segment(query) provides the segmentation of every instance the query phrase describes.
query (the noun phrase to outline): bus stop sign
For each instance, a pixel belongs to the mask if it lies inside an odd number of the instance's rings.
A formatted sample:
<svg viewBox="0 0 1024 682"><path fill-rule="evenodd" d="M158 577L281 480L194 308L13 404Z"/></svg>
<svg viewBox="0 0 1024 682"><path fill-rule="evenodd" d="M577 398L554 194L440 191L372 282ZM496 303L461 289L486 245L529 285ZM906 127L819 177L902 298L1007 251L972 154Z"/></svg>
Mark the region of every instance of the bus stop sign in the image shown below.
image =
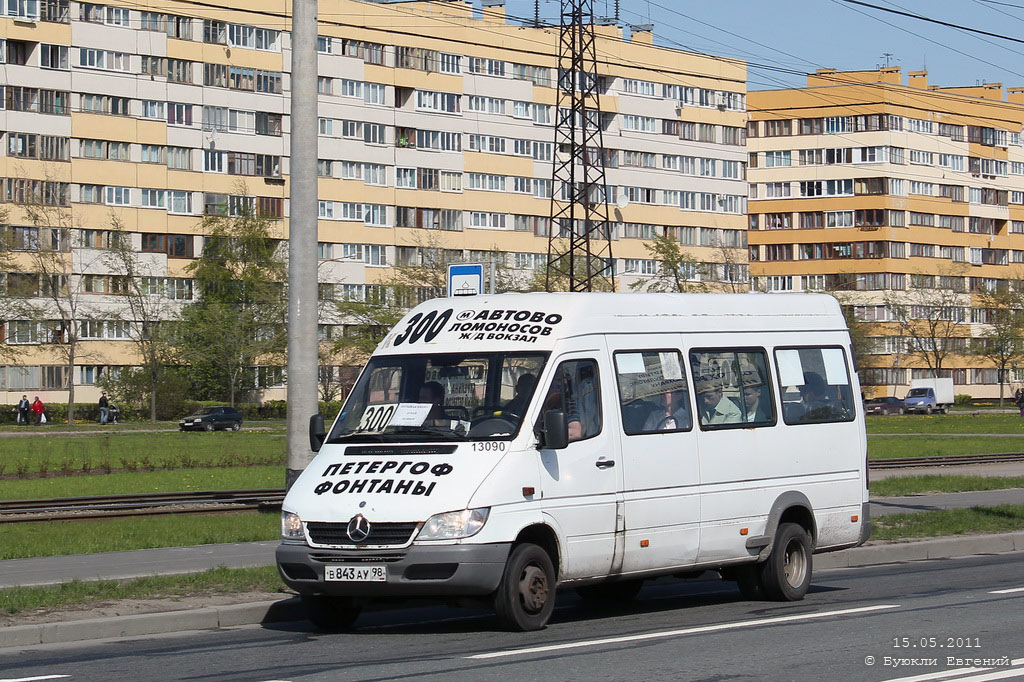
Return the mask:
<svg viewBox="0 0 1024 682"><path fill-rule="evenodd" d="M483 281L483 264L449 264L448 269L448 296L468 296L482 293Z"/></svg>

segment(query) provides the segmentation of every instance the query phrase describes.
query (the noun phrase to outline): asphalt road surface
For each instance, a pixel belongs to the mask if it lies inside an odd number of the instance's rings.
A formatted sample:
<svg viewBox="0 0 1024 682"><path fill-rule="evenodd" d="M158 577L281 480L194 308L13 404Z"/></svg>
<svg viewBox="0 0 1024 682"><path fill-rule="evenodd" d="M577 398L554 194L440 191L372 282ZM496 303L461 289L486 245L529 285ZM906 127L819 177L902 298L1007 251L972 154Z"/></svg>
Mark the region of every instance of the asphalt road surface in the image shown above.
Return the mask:
<svg viewBox="0 0 1024 682"><path fill-rule="evenodd" d="M74 682L121 680L244 681L248 682L374 680L512 681L529 680L631 681L682 680L795 680L983 682L1024 677L1024 568L1020 556L1011 554L817 572L806 600L792 604L743 601L732 584L714 580L649 582L634 603L618 610L595 610L564 591L549 628L535 633L501 633L490 613L430 605L397 607L365 613L350 634L323 634L303 622L20 649L0 649L0 681L59 680Z"/></svg>

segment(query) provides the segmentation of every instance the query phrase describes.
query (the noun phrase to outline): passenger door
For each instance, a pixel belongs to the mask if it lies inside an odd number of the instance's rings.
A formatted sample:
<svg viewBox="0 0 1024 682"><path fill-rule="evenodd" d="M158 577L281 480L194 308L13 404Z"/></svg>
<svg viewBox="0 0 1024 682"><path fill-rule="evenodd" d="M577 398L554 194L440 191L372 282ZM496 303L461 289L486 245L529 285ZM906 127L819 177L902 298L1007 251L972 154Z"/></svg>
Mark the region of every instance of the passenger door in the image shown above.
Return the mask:
<svg viewBox="0 0 1024 682"><path fill-rule="evenodd" d="M542 398L532 417L542 424L544 409L564 409L570 424L570 444L562 450L539 448L542 496L545 510L560 530L565 540L562 578L573 579L604 575L611 571L615 554L617 503L622 468L618 461L614 423L609 423L606 406L613 403L603 363L598 360L605 356L603 349L562 355L555 359L539 394Z"/></svg>
<svg viewBox="0 0 1024 682"><path fill-rule="evenodd" d="M681 347L681 336L676 334L613 337L609 342L615 376L617 399L613 405L621 446L625 538L622 571L627 572L692 565L697 559L700 531L699 469L691 392Z"/></svg>

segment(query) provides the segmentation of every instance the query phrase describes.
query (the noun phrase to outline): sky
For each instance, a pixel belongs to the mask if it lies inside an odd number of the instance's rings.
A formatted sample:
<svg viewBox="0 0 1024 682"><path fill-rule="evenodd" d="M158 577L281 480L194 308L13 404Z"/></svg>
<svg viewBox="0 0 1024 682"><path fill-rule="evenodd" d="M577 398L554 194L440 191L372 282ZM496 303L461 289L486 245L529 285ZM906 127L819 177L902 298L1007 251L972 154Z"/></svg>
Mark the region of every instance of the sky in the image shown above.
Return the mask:
<svg viewBox="0 0 1024 682"><path fill-rule="evenodd" d="M805 74L820 68L864 70L886 65L901 67L906 82L906 72L927 69L930 85L961 86L1001 82L1006 87L1024 86L1024 0L863 0L868 3L1015 38L1018 42L971 33L836 0L620 0L620 20L628 24L652 24L657 45L747 60L750 90L805 86ZM534 0L507 0L506 11L509 16L534 17ZM560 3L556 0L540 0L540 17L557 23ZM594 0L595 15L614 15L615 0Z"/></svg>

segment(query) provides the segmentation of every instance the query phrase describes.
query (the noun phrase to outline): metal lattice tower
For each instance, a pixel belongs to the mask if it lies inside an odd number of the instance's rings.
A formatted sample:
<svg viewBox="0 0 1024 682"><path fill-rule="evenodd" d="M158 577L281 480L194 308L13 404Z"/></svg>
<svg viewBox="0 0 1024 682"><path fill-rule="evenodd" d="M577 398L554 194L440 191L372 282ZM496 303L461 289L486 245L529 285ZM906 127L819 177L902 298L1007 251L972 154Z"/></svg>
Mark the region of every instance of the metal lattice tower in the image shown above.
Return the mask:
<svg viewBox="0 0 1024 682"><path fill-rule="evenodd" d="M561 0L561 16L558 73L558 94L553 161L551 214L545 287L547 291L561 288L572 292L614 288L607 187L604 164L605 158L599 96L593 9L593 0Z"/></svg>

